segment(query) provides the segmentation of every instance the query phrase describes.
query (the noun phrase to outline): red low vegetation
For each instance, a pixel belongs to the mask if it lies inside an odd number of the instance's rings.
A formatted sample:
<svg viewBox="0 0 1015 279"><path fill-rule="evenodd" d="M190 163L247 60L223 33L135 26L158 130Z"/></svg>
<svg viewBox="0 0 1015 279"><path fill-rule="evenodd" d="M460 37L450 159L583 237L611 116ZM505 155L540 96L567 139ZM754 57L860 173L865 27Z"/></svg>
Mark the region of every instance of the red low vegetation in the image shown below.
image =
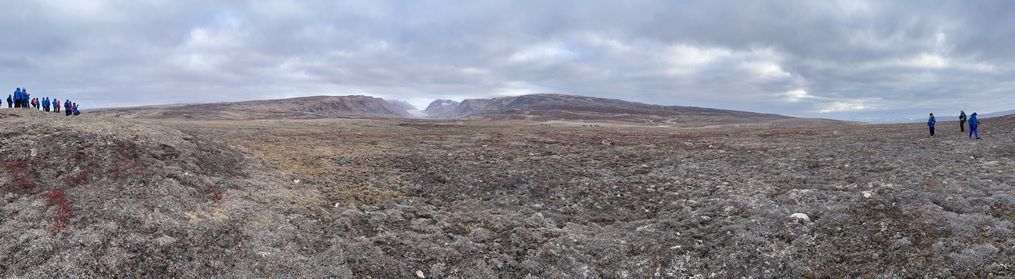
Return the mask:
<svg viewBox="0 0 1015 279"><path fill-rule="evenodd" d="M12 173L11 175L16 183L21 186L21 189L31 191L36 187L36 183L30 179L29 179L27 175L31 161L27 159L19 161L13 162L3 162L0 166L6 169Z"/></svg>
<svg viewBox="0 0 1015 279"><path fill-rule="evenodd" d="M67 227L68 219L73 216L73 209L68 202L65 191L62 189L56 189L39 195L46 197L47 209L51 207L55 207L56 214L53 218L54 223L50 230L51 233L55 234Z"/></svg>
<svg viewBox="0 0 1015 279"><path fill-rule="evenodd" d="M87 185L90 183L88 177L88 171L82 171L75 175L69 175L64 178L64 182L69 186L78 186Z"/></svg>

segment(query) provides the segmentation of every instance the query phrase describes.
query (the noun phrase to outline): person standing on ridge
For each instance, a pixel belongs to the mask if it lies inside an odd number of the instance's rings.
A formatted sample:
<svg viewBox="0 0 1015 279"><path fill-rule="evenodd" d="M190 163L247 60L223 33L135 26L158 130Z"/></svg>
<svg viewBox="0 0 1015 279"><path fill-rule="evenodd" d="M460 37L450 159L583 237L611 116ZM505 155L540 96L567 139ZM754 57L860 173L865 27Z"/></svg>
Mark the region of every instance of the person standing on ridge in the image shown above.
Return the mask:
<svg viewBox="0 0 1015 279"><path fill-rule="evenodd" d="M933 114L934 113L930 113L928 122L927 123L929 127L931 137L934 137L935 133L935 129L936 120Z"/></svg>
<svg viewBox="0 0 1015 279"><path fill-rule="evenodd" d="M964 127L967 120L966 114L965 114L963 110L960 110L960 114L959 118L960 122L960 131L963 131L964 133Z"/></svg>
<svg viewBox="0 0 1015 279"><path fill-rule="evenodd" d="M59 113L60 111L60 103L58 99L57 99L53 101L54 111L54 112Z"/></svg>
<svg viewBox="0 0 1015 279"><path fill-rule="evenodd" d="M71 108L71 103L68 98L65 103L65 114L66 116L70 116L71 115L71 111L72 107Z"/></svg>
<svg viewBox="0 0 1015 279"><path fill-rule="evenodd" d="M9 95L7 99L8 107L11 108L13 107L12 100L12 95Z"/></svg>
<svg viewBox="0 0 1015 279"><path fill-rule="evenodd" d="M20 88L17 88L13 96L14 96L15 106L13 107L18 108L20 107L20 105L21 93Z"/></svg>
<svg viewBox="0 0 1015 279"><path fill-rule="evenodd" d="M977 139L981 139L979 138L977 129L978 127L977 113L975 112L970 115L970 117L968 120L970 130L969 133L969 137L971 138L975 135Z"/></svg>

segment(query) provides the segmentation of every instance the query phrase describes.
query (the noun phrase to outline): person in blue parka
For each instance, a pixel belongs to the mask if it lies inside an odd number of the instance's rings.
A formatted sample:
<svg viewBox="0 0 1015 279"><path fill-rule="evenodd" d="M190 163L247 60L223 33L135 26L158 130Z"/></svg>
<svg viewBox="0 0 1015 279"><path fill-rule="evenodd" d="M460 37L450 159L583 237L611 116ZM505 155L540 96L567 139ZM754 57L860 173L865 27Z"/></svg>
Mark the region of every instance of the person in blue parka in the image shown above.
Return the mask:
<svg viewBox="0 0 1015 279"><path fill-rule="evenodd" d="M44 97L42 102L43 104L43 111L45 112L49 112L50 110L50 101L48 97Z"/></svg>
<svg viewBox="0 0 1015 279"><path fill-rule="evenodd" d="M71 103L68 98L67 100L66 98L65 107L65 114L66 116L70 116L72 111L72 108Z"/></svg>
<svg viewBox="0 0 1015 279"><path fill-rule="evenodd" d="M935 133L935 131L934 127L936 123L936 120L933 114L934 113L930 113L928 122L927 122L930 132L930 136L933 137L934 137Z"/></svg>
<svg viewBox="0 0 1015 279"><path fill-rule="evenodd" d="M21 95L21 91L18 87L14 93L15 108L20 108Z"/></svg>
<svg viewBox="0 0 1015 279"><path fill-rule="evenodd" d="M978 124L977 113L975 112L970 115L970 116L968 120L970 132L969 133L969 137L971 138L975 135L976 140L981 138L978 135L978 130L977 132Z"/></svg>
<svg viewBox="0 0 1015 279"><path fill-rule="evenodd" d="M78 104L74 103L73 104L73 115L79 115L78 106Z"/></svg>

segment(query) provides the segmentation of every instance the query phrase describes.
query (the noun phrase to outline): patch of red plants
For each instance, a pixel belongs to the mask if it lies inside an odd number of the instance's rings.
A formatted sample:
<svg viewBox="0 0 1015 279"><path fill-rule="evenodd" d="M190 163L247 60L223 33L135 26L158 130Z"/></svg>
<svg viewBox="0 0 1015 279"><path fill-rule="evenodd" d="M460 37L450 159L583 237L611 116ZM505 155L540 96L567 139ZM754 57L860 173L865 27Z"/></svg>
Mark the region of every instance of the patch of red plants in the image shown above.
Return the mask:
<svg viewBox="0 0 1015 279"><path fill-rule="evenodd" d="M28 159L14 162L3 162L0 166L12 172L13 180L25 190L32 190L36 187L36 183L32 180L28 178L26 174L29 169L29 165L30 161Z"/></svg>
<svg viewBox="0 0 1015 279"><path fill-rule="evenodd" d="M56 215L53 217L54 225L48 230L52 233L55 234L67 227L67 222L73 215L73 209L68 202L65 191L62 189L57 189L50 191L39 194L46 198L47 209L50 208L55 208Z"/></svg>
<svg viewBox="0 0 1015 279"><path fill-rule="evenodd" d="M78 186L87 185L90 183L88 178L88 174L86 171L82 171L75 175L69 175L64 178L65 183L70 186Z"/></svg>

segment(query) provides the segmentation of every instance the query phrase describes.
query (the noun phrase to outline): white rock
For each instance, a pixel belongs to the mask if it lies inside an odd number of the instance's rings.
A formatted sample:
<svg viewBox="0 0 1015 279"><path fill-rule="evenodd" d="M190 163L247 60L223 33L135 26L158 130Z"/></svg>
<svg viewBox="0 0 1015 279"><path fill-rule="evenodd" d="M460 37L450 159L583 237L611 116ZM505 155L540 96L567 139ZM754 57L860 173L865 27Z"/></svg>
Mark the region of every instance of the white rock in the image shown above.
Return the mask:
<svg viewBox="0 0 1015 279"><path fill-rule="evenodd" d="M294 179L293 182L297 184L301 181L298 179Z"/></svg>
<svg viewBox="0 0 1015 279"><path fill-rule="evenodd" d="M796 219L803 222L809 222L811 221L807 214L801 213L795 213L791 215L788 217Z"/></svg>
<svg viewBox="0 0 1015 279"><path fill-rule="evenodd" d="M866 198L870 198L872 195L872 191L862 191L863 196Z"/></svg>
<svg viewBox="0 0 1015 279"><path fill-rule="evenodd" d="M340 206L340 202L336 202L334 206L336 208L338 208Z"/></svg>
<svg viewBox="0 0 1015 279"><path fill-rule="evenodd" d="M421 278L425 278L425 277L424 273L420 270L418 270L415 272L418 277Z"/></svg>

